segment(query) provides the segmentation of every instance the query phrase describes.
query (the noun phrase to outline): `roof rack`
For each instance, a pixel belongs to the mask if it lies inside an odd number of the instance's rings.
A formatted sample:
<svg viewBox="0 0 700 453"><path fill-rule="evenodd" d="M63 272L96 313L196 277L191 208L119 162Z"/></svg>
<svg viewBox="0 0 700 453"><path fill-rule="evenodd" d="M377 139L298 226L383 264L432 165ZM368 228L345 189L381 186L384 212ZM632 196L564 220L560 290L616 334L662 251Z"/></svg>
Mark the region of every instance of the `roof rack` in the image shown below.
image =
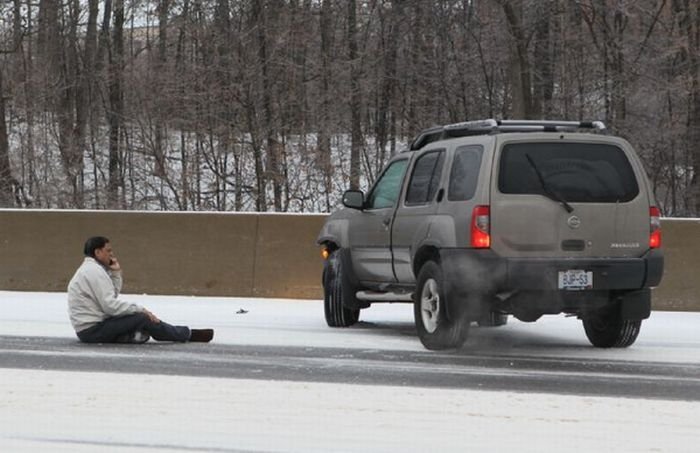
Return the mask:
<svg viewBox="0 0 700 453"><path fill-rule="evenodd" d="M432 142L448 138L477 135L484 135L507 132L572 132L582 129L590 129L597 132L606 132L606 125L600 121L567 121L545 120L504 120L486 119L482 120L470 121L434 127L423 131L414 139L410 146L410 150L417 150Z"/></svg>

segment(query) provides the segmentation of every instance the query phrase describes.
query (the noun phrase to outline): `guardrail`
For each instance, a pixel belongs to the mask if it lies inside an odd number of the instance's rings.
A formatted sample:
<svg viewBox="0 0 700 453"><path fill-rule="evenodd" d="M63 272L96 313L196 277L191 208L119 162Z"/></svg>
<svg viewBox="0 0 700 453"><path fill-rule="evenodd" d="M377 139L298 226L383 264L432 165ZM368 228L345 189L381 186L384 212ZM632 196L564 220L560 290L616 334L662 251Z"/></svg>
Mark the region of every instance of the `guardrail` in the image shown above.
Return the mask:
<svg viewBox="0 0 700 453"><path fill-rule="evenodd" d="M239 213L31 210L0 210L0 289L27 291L65 291L68 281L82 260L82 248L86 237L101 234L110 238L124 271L124 293L318 299L322 297L321 282L322 263L315 239L326 215ZM666 263L663 281L653 292L653 308L657 310L700 311L700 219L662 219L662 226Z"/></svg>

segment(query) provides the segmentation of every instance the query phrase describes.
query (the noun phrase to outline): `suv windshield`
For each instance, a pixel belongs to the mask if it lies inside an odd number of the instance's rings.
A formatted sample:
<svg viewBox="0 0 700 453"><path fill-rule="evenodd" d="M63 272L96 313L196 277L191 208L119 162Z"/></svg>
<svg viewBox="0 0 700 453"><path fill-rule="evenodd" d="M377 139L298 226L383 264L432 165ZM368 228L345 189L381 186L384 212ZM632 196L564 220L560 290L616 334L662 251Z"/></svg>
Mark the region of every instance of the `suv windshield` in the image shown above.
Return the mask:
<svg viewBox="0 0 700 453"><path fill-rule="evenodd" d="M537 194L548 196L532 163L534 163L548 187L568 202L628 202L640 193L634 172L624 152L617 146L605 144L559 142L557 143L529 143L509 144L504 146L501 157L498 183L500 192L507 194ZM528 155L532 162L528 162Z"/></svg>

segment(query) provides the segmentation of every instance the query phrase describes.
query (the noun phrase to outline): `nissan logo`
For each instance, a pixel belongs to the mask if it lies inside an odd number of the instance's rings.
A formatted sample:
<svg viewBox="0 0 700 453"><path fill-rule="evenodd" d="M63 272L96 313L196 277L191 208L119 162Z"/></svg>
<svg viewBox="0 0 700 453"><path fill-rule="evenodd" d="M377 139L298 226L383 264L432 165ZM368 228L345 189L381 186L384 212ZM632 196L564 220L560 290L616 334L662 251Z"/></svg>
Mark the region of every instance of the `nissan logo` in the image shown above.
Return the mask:
<svg viewBox="0 0 700 453"><path fill-rule="evenodd" d="M574 216L569 217L567 221L568 226L573 229L577 229L581 225L581 221L580 218L574 215Z"/></svg>

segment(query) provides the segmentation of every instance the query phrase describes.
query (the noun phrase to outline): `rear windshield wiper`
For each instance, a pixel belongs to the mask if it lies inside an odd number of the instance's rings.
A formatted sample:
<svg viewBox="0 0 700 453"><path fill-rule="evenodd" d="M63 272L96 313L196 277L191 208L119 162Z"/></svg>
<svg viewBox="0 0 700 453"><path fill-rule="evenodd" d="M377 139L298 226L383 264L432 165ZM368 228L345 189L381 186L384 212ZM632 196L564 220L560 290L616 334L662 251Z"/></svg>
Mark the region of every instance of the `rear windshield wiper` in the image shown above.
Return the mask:
<svg viewBox="0 0 700 453"><path fill-rule="evenodd" d="M573 207L560 195L553 190L549 186L546 182L541 172L530 155L526 153L525 156L530 164L537 175L540 183L545 193L549 198L553 200L561 203L565 210L569 213L573 212Z"/></svg>

